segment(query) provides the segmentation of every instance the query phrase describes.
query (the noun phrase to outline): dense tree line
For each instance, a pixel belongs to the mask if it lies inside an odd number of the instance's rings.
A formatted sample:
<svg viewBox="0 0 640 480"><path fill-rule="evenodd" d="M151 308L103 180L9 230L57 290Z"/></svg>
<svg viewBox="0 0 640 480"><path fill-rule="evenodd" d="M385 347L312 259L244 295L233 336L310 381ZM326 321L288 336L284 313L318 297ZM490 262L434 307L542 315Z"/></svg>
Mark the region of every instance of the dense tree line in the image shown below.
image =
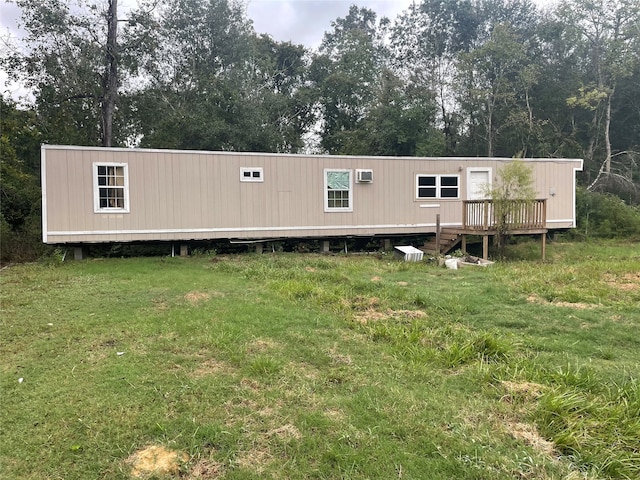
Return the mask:
<svg viewBox="0 0 640 480"><path fill-rule="evenodd" d="M277 152L313 151L332 154L575 157L586 159L580 182L589 189L613 192L630 204L640 202L640 5L634 0L566 0L550 11L541 11L529 0L420 0L394 19L380 18L370 9L352 6L346 16L335 20L316 51L256 33L239 0L141 0L135 9L118 16L117 0L15 0L21 9L26 49L6 53L2 59L2 68L33 91L34 103L19 106L6 97L2 102L2 231L19 232L37 212L33 182L38 183L38 143Z"/></svg>

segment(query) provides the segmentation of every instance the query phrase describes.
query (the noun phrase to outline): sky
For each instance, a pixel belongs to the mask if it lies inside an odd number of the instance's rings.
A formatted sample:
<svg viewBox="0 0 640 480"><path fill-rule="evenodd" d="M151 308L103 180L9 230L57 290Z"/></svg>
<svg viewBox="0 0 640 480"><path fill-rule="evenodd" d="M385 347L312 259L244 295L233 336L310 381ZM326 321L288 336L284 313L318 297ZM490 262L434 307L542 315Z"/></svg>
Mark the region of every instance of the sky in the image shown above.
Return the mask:
<svg viewBox="0 0 640 480"><path fill-rule="evenodd" d="M324 32L331 29L331 22L340 17L345 17L348 13L350 5L369 8L377 13L379 17L386 16L393 19L401 12L407 9L414 0L248 0L247 14L253 21L255 30L260 33L269 33L276 41L290 41L295 44L302 44L308 47L317 47L321 42Z"/></svg>
<svg viewBox="0 0 640 480"><path fill-rule="evenodd" d="M289 41L309 47L317 47L322 39L323 33L331 28L331 22L339 17L345 17L351 4L372 9L380 16L387 16L393 19L400 12L407 8L414 0L245 0L247 7L247 16L253 20L255 30L259 33L269 33L276 41ZM8 34L14 37L19 36L18 25L20 10L14 3L8 3L4 0L0 0L0 36L4 37ZM126 10L126 5L135 5L135 0L119 0L119 10L121 14Z"/></svg>

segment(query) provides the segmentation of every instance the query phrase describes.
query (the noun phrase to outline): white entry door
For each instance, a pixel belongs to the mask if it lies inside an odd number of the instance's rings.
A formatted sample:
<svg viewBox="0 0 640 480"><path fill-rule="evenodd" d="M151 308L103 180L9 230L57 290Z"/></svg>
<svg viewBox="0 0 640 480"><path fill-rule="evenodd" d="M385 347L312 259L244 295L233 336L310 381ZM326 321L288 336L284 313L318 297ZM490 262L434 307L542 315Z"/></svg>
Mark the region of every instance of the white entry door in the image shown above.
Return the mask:
<svg viewBox="0 0 640 480"><path fill-rule="evenodd" d="M479 169L469 168L467 172L467 200L478 200L487 198L487 190L491 185L491 169Z"/></svg>
<svg viewBox="0 0 640 480"><path fill-rule="evenodd" d="M492 173L490 168L476 168L467 168L467 200L483 200L487 198L487 190L491 187ZM465 217L466 226L481 227L485 228L492 223L490 218L492 214L491 206L484 205L484 202L467 204Z"/></svg>

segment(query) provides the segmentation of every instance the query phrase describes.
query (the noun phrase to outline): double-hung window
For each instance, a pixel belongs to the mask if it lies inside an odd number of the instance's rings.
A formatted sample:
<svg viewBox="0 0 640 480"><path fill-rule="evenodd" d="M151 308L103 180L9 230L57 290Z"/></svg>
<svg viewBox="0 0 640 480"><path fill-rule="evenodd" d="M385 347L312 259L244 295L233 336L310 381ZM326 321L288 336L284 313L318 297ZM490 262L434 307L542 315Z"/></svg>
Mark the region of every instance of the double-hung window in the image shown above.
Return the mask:
<svg viewBox="0 0 640 480"><path fill-rule="evenodd" d="M352 185L353 185L352 171L341 169L324 169L325 193L325 199L324 212L349 212L353 211Z"/></svg>
<svg viewBox="0 0 640 480"><path fill-rule="evenodd" d="M416 199L423 199L433 198L438 199L444 199L448 198L455 199L459 198L459 175L424 175L420 174L416 176Z"/></svg>
<svg viewBox="0 0 640 480"><path fill-rule="evenodd" d="M128 170L128 165L120 163L93 163L94 190L94 211L98 213L121 212L125 213L129 212Z"/></svg>

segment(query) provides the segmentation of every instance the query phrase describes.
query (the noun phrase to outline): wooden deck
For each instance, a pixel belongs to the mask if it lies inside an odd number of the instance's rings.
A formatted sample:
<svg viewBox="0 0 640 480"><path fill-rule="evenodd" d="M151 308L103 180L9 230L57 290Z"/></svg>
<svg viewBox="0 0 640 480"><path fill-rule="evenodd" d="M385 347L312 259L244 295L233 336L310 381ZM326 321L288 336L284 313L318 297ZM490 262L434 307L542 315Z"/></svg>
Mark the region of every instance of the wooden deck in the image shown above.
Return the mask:
<svg viewBox="0 0 640 480"><path fill-rule="evenodd" d="M497 206L492 200L471 200L463 201L463 221L461 227L454 227L438 228L434 241L425 244L424 250L439 253L445 253L461 243L461 251L466 252L466 245L467 235L482 236L483 244L483 258L488 259L489 237L503 233L507 235L541 235L541 254L544 261L546 253L546 235L548 231L546 227L546 199L537 199L532 201L513 200Z"/></svg>

